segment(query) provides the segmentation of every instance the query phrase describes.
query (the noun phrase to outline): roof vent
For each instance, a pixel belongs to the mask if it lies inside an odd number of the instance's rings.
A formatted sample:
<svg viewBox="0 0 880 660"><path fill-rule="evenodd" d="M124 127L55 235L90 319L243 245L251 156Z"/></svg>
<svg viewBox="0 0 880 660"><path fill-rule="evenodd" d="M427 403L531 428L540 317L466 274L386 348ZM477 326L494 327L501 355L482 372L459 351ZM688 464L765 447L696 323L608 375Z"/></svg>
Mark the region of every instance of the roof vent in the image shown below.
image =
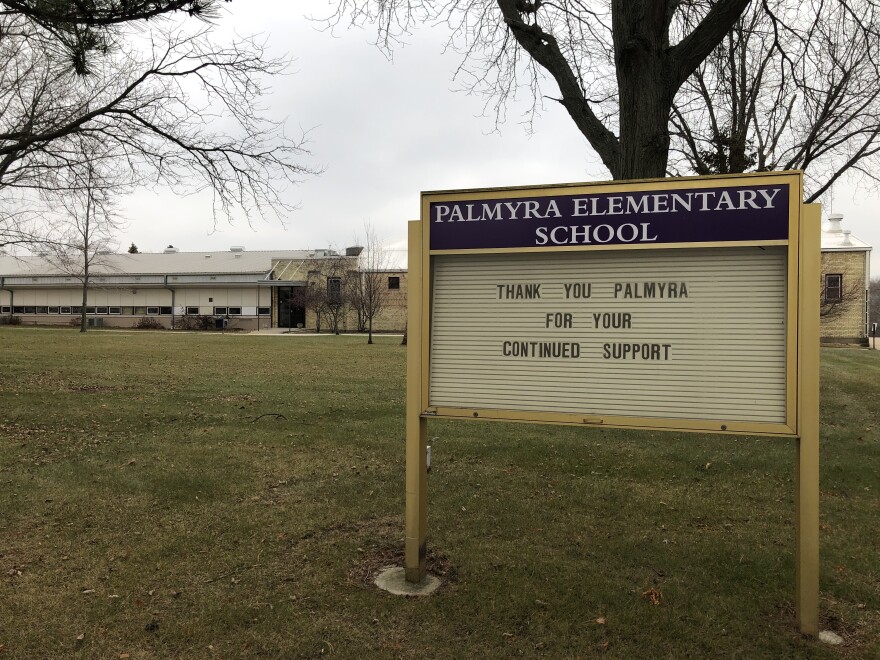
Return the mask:
<svg viewBox="0 0 880 660"><path fill-rule="evenodd" d="M239 253L244 251L245 250L244 246L230 246L230 251L234 253Z"/></svg>
<svg viewBox="0 0 880 660"><path fill-rule="evenodd" d="M849 230L843 230L842 235L843 233L843 238L840 245L847 246L852 246L853 244L850 237L852 232Z"/></svg>
<svg viewBox="0 0 880 660"><path fill-rule="evenodd" d="M172 245L168 245L163 251L163 253L167 254L171 254L178 253L179 251L180 250Z"/></svg>
<svg viewBox="0 0 880 660"><path fill-rule="evenodd" d="M843 214L833 214L829 216L829 224L828 233L841 233L842 231L841 225L843 218Z"/></svg>

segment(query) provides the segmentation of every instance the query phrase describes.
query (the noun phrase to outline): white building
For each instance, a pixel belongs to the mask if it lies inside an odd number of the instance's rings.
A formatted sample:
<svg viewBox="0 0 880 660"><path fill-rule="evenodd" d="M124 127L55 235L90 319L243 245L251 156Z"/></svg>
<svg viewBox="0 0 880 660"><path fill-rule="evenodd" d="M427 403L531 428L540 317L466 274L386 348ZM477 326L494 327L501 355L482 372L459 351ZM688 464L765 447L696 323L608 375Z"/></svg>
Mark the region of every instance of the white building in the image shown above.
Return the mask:
<svg viewBox="0 0 880 660"><path fill-rule="evenodd" d="M250 330L271 327L273 317L278 320L280 307L290 312L276 293L280 284L273 273L274 263L293 261L316 265L337 253L330 250L247 251L241 247L233 247L227 252L182 252L170 247L162 253L117 254L102 256L92 265L86 307L90 326L134 327L147 318L167 328L184 326L195 321L206 323L227 320L229 328ZM0 256L0 317L16 317L26 324L71 324L78 320L82 307L82 282L76 273L66 272L47 256ZM352 268L357 268L357 255L343 258L352 260ZM288 287L306 283L288 281L283 284Z"/></svg>

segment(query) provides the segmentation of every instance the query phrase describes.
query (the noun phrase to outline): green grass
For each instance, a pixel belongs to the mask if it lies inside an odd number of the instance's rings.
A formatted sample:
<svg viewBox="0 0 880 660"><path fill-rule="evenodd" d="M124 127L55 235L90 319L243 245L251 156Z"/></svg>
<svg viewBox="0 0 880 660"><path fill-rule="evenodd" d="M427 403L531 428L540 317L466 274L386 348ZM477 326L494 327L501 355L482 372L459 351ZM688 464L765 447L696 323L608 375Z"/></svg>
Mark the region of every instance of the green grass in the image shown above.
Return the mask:
<svg viewBox="0 0 880 660"><path fill-rule="evenodd" d="M432 566L446 581L437 596L421 600L395 598L369 585L377 568L402 558L404 495L404 350L398 339L380 336L372 347L361 337L263 337L0 328L0 658L311 657L618 657L878 657L880 651L880 562L877 531L880 518L880 352L829 349L822 353L822 626L843 635L844 647L829 647L798 635L793 612L793 442L784 440L464 422L430 422L434 467L429 482L429 544ZM656 607L645 594L652 588L661 600Z"/></svg>

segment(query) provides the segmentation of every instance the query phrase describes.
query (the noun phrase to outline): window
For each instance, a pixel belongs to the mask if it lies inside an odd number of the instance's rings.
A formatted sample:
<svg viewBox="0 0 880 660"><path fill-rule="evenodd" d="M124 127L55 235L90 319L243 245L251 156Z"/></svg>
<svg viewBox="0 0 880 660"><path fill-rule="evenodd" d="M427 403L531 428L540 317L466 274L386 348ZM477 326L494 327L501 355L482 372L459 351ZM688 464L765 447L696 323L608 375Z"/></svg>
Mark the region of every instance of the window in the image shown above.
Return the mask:
<svg viewBox="0 0 880 660"><path fill-rule="evenodd" d="M224 316L227 315L227 307L214 307L214 315L220 316Z"/></svg>
<svg viewBox="0 0 880 660"><path fill-rule="evenodd" d="M258 315L263 316L263 315L267 315L267 316L271 314L271 308L269 307L258 307Z"/></svg>
<svg viewBox="0 0 880 660"><path fill-rule="evenodd" d="M60 313L63 314L69 314L71 313L71 309L70 307L62 306L60 309Z"/></svg>
<svg viewBox="0 0 880 660"><path fill-rule="evenodd" d="M173 311L172 307L168 306L170 307L160 307L160 314L165 315L172 315Z"/></svg>
<svg viewBox="0 0 880 660"><path fill-rule="evenodd" d="M25 307L21 306L14 306L13 309L13 313L16 314L20 314L25 313Z"/></svg>
<svg viewBox="0 0 880 660"><path fill-rule="evenodd" d="M0 307L0 313L4 314L8 314L11 313L11 307L9 306L4 306Z"/></svg>
<svg viewBox="0 0 880 660"><path fill-rule="evenodd" d="M53 314L58 314L60 309L59 307L49 307L48 309L48 313Z"/></svg>
<svg viewBox="0 0 880 660"><path fill-rule="evenodd" d="M84 309L80 306L72 306L70 309L70 313L78 315L82 313L82 309Z"/></svg>
<svg viewBox="0 0 880 660"><path fill-rule="evenodd" d="M142 306L137 306L132 308L132 314L135 315L143 315L147 313L147 311L146 313L147 308Z"/></svg>
<svg viewBox="0 0 880 660"><path fill-rule="evenodd" d="M86 309L86 313L89 314L95 314L96 310L96 307L92 306L87 306Z"/></svg>
<svg viewBox="0 0 880 660"><path fill-rule="evenodd" d="M49 308L47 307L39 306L41 307L36 307L36 313L41 314L48 314L49 312Z"/></svg>
<svg viewBox="0 0 880 660"><path fill-rule="evenodd" d="M242 310L241 307L229 307L228 310L227 314L230 315L241 315Z"/></svg>
<svg viewBox="0 0 880 660"><path fill-rule="evenodd" d="M112 315L118 315L122 314L122 307L108 307L108 313Z"/></svg>
<svg viewBox="0 0 880 660"><path fill-rule="evenodd" d="M159 313L159 307L146 307L146 314L149 315L158 315Z"/></svg>
<svg viewBox="0 0 880 660"><path fill-rule="evenodd" d="M842 274L825 274L825 303L842 302Z"/></svg>
<svg viewBox="0 0 880 660"><path fill-rule="evenodd" d="M395 290L400 289L400 276L389 276L388 279L388 289L392 289Z"/></svg>
<svg viewBox="0 0 880 660"><path fill-rule="evenodd" d="M99 307L96 307L96 313L100 315L101 314L105 315L109 313L108 307L101 306L97 306Z"/></svg>
<svg viewBox="0 0 880 660"><path fill-rule="evenodd" d="M328 277L327 282L328 302L332 305L340 305L342 301L342 295L341 278L335 277Z"/></svg>
<svg viewBox="0 0 880 660"><path fill-rule="evenodd" d="M186 307L186 315L199 315L199 307L195 306L190 306Z"/></svg>

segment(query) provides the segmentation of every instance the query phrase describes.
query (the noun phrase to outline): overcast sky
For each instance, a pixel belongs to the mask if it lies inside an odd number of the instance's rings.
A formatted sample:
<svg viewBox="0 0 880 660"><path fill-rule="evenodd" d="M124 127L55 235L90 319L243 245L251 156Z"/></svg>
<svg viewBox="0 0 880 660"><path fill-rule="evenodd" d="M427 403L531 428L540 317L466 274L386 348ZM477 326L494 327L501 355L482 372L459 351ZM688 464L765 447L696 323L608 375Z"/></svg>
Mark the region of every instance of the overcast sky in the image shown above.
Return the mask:
<svg viewBox="0 0 880 660"><path fill-rule="evenodd" d="M548 104L531 137L519 123L527 104L511 109L500 133L494 132L494 116L483 116L482 99L461 93L452 77L460 58L454 53L443 53L443 29L420 29L390 62L371 42L373 32L357 29L322 32L303 15L327 13L327 0L288 2L250 2L239 0L226 5L221 27L243 34L264 33L274 54L287 54L295 60L292 75L276 79L267 105L276 118L287 118L289 134L310 130L310 154L303 162L325 171L288 190L284 197L300 208L288 216L285 228L277 221L214 226L209 197L180 197L159 191L140 191L121 205L129 227L118 237L121 249L133 242L143 251L160 251L170 243L184 251L223 250L238 244L250 250L344 247L351 244L368 222L380 237L397 246L405 246L406 220L419 219L419 191L605 180L609 176L569 118L556 104ZM845 215L843 227L875 246L871 272L880 275L880 194L837 187L834 198L834 211Z"/></svg>

